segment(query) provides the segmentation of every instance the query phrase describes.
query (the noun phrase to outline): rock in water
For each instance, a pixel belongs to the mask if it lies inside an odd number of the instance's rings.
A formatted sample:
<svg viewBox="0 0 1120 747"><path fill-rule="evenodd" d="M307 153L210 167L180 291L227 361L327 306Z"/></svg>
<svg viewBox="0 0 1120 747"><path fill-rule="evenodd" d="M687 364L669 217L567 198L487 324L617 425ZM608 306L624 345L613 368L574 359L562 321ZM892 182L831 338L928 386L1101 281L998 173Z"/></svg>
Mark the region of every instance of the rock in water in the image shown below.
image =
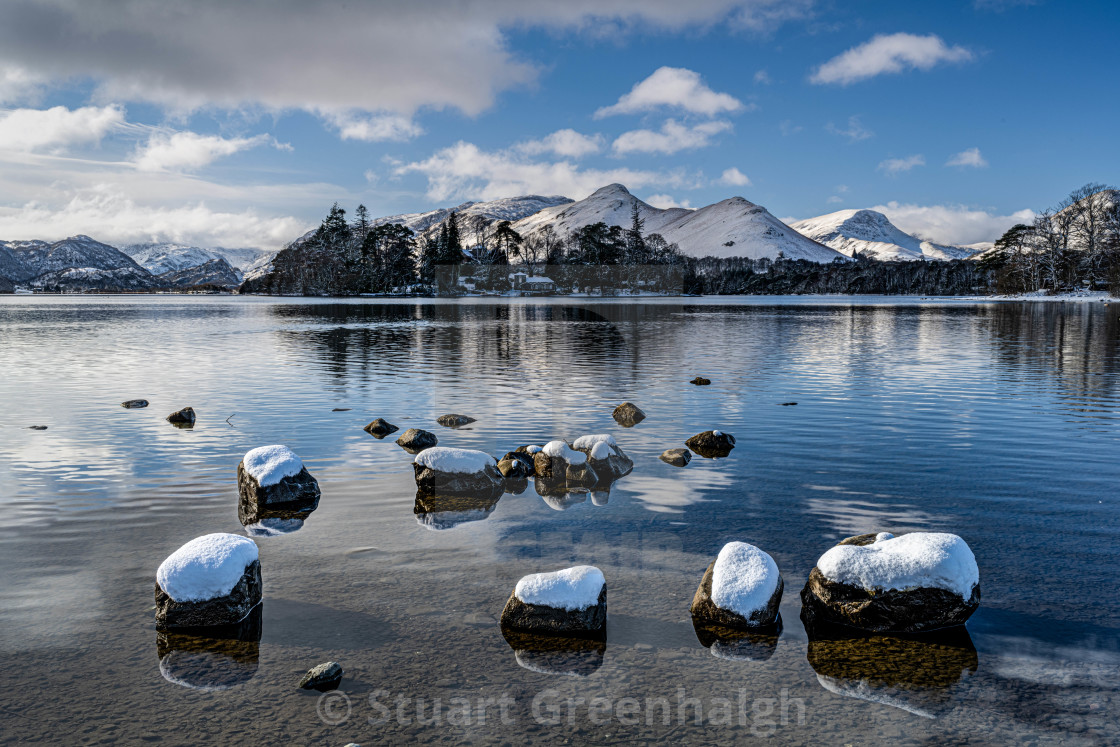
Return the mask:
<svg viewBox="0 0 1120 747"><path fill-rule="evenodd" d="M716 558L708 567L694 596L690 610L695 621L735 629L769 628L777 623L779 606L784 587L784 582L772 557L753 545L742 542L730 542L723 547Z"/></svg>
<svg viewBox="0 0 1120 747"><path fill-rule="evenodd" d="M480 496L501 495L503 482L497 463L490 455L480 451L445 447L432 447L417 454L414 460L414 471L417 488L422 493L429 495L461 495Z"/></svg>
<svg viewBox="0 0 1120 747"><path fill-rule="evenodd" d="M44 431L48 429L48 426L44 425L33 425L28 427L28 429L39 431Z"/></svg>
<svg viewBox="0 0 1120 747"><path fill-rule="evenodd" d="M194 410L190 407L186 407L166 417L168 422L175 424L194 424L196 419Z"/></svg>
<svg viewBox="0 0 1120 747"><path fill-rule="evenodd" d="M344 672L341 666L336 662L331 661L317 665L307 672L298 683L298 687L302 689L311 689L323 692L337 689L341 682Z"/></svg>
<svg viewBox="0 0 1120 747"><path fill-rule="evenodd" d="M446 414L437 418L437 422L444 427L454 428L464 426L476 422L475 418L459 414Z"/></svg>
<svg viewBox="0 0 1120 747"><path fill-rule="evenodd" d="M674 448L664 451L659 458L663 461L674 466L681 467L686 466L691 460L691 452L685 448Z"/></svg>
<svg viewBox="0 0 1120 747"><path fill-rule="evenodd" d="M144 399L134 399L121 402L121 407L129 409L144 408L148 406L149 402Z"/></svg>
<svg viewBox="0 0 1120 747"><path fill-rule="evenodd" d="M635 405L629 402L624 402L615 408L612 415L615 420L623 427L632 427L636 425L646 418L646 414L639 408Z"/></svg>
<svg viewBox="0 0 1120 747"><path fill-rule="evenodd" d="M524 452L509 452L498 461L498 468L502 475L507 479L526 479L534 475L534 465L533 460L530 455Z"/></svg>
<svg viewBox="0 0 1120 747"><path fill-rule="evenodd" d="M410 453L417 453L425 449L433 447L438 443L436 436L429 432L420 429L410 428L403 433L395 442Z"/></svg>
<svg viewBox="0 0 1120 747"><path fill-rule="evenodd" d="M692 384L700 386L703 385L709 385L712 383L709 379L698 376L689 382Z"/></svg>
<svg viewBox="0 0 1120 747"><path fill-rule="evenodd" d="M158 567L155 591L157 629L163 630L234 625L242 621L262 599L263 589L257 546L251 539L238 535L217 533L198 537L179 548Z"/></svg>
<svg viewBox="0 0 1120 747"><path fill-rule="evenodd" d="M726 457L735 446L736 441L733 435L716 430L712 430L697 434L686 441L686 445L694 452L706 458L719 458Z"/></svg>
<svg viewBox="0 0 1120 747"><path fill-rule="evenodd" d="M388 435L400 429L398 427L381 418L377 418L366 426L363 430L379 439L383 438Z"/></svg>
<svg viewBox="0 0 1120 747"><path fill-rule="evenodd" d="M917 633L962 625L980 605L979 572L973 553L963 539L954 534L915 532L896 537L887 533L862 535L845 540L822 555L802 591L802 618L807 628L821 625L836 624L871 632Z"/></svg>
<svg viewBox="0 0 1120 747"><path fill-rule="evenodd" d="M599 482L599 477L591 467L586 453L574 450L566 441L556 440L548 443L539 451L533 454L534 466L534 473L537 479L537 491L543 495L555 493L565 493L577 490L589 490Z"/></svg>
<svg viewBox="0 0 1120 747"><path fill-rule="evenodd" d="M608 488L611 483L630 473L633 468L633 462L620 448L613 436L604 434L586 435L577 438L572 445L573 449L586 455L591 468L598 477L598 485Z"/></svg>
<svg viewBox="0 0 1120 747"><path fill-rule="evenodd" d="M538 634L580 637L600 637L605 634L606 620L606 587L603 572L592 566L577 566L554 572L527 575L518 582L501 615L501 627Z"/></svg>
<svg viewBox="0 0 1120 747"><path fill-rule="evenodd" d="M320 491L317 481L305 468L300 458L284 445L274 445L256 448L246 453L238 467L238 484L242 501L253 505L275 507L289 505L296 506L309 511L317 507Z"/></svg>

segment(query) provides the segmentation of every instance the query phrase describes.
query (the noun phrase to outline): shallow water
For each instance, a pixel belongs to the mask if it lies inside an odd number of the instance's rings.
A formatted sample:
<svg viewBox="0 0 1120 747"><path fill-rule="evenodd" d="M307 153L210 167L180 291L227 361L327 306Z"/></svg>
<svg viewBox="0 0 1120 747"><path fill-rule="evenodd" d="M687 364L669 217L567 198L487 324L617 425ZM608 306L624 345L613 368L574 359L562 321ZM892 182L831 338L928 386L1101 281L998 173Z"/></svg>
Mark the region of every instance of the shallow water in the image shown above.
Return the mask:
<svg viewBox="0 0 1120 747"><path fill-rule="evenodd" d="M1120 406L1120 325L1115 307L1089 304L983 304L885 299L679 299L645 302L352 302L223 298L37 297L0 299L0 502L7 518L0 530L0 740L13 743L328 744L391 742L734 742L774 735L784 743L1113 743L1120 714L1120 584L1117 573ZM817 557L840 538L864 531L955 531L969 542L980 566L983 601L964 634L923 642L886 637L810 641L799 619L799 592ZM257 533L265 582L259 644L156 636L152 615L154 571L163 558L190 538L213 531L246 532L238 518L236 466L248 448L282 442L301 455L323 490L317 511ZM417 514L409 454L361 430L374 417L435 432L442 444L503 453L519 445L594 433L612 433L636 465L606 496L549 502L529 489L465 513ZM595 563L608 577L609 624L606 645L551 652L504 638L496 619L519 576L578 563ZM704 569L725 541L751 541L775 557L786 584L779 638L700 640L687 609ZM710 427L733 433L739 442L729 457L672 468L656 456ZM347 670L339 693L324 699L293 687L304 670L333 659ZM635 428L619 428L610 411L628 399L649 415ZM176 429L163 417L188 404L199 413L194 429ZM447 411L468 414L478 422L453 431L434 424ZM145 410L119 407L133 397L151 401ZM698 373L712 386L687 384Z"/></svg>

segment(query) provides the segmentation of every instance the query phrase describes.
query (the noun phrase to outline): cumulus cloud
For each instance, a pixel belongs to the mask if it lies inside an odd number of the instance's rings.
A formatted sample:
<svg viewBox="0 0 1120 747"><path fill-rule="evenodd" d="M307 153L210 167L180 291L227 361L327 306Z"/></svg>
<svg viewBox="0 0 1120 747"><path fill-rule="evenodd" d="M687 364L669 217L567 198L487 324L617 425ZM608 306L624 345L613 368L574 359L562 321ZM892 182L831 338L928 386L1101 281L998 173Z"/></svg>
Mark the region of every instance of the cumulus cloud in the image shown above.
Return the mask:
<svg viewBox="0 0 1120 747"><path fill-rule="evenodd" d="M889 176L895 176L901 173L911 171L914 167L926 165L923 155L917 154L902 158L893 158L882 161L876 168Z"/></svg>
<svg viewBox="0 0 1120 747"><path fill-rule="evenodd" d="M614 105L601 108L595 112L595 117L599 118L621 114L635 114L665 107L680 109L693 114L709 116L738 111L743 108L743 103L729 94L714 91L704 83L698 73L684 68L661 67L648 77L635 85L629 93L623 95Z"/></svg>
<svg viewBox="0 0 1120 747"><path fill-rule="evenodd" d="M692 209L689 201L685 200L679 202L669 194L655 194L646 198L645 202L652 206L660 209L679 208Z"/></svg>
<svg viewBox="0 0 1120 747"><path fill-rule="evenodd" d="M831 133L845 137L851 142L856 142L868 139L874 136L874 133L862 125L860 118L857 116L850 116L848 120L848 124L846 129L840 128L830 121L826 126L826 130Z"/></svg>
<svg viewBox="0 0 1120 747"><path fill-rule="evenodd" d="M124 110L118 106L111 105L102 107L90 106L72 110L62 106L43 110L33 109L19 109L0 111L0 150L11 151L61 151L72 145L98 143L112 130L125 124Z"/></svg>
<svg viewBox="0 0 1120 747"><path fill-rule="evenodd" d="M363 115L355 112L323 112L322 117L337 130L342 140L358 140L368 142L395 141L407 141L423 133L422 129L411 117L394 114Z"/></svg>
<svg viewBox="0 0 1120 747"><path fill-rule="evenodd" d="M922 238L944 244L963 245L994 241L1015 223L1030 223L1036 214L1028 208L1002 215L982 209L960 205L931 205L903 204L893 201L883 205L877 205L870 209L884 213L898 228Z"/></svg>
<svg viewBox="0 0 1120 747"><path fill-rule="evenodd" d="M950 47L939 37L933 34L922 36L906 33L896 33L888 35L877 35L867 42L852 48L819 66L810 77L810 81L817 84L832 84L847 85L883 74L899 73L911 69L928 70L940 63L960 63L972 60L975 54L961 46Z"/></svg>
<svg viewBox="0 0 1120 747"><path fill-rule="evenodd" d="M271 136L264 134L246 138L225 138L215 135L205 135L188 131L169 133L157 132L150 137L147 143L137 149L133 160L137 168L144 171L194 170L208 165L219 158L262 145L273 144L282 149L291 149L275 142Z"/></svg>
<svg viewBox="0 0 1120 747"><path fill-rule="evenodd" d="M73 76L93 80L108 100L153 102L174 109L263 107L274 110L391 112L408 116L425 107L458 109L471 116L487 109L500 92L533 83L539 68L510 49L506 29L539 28L558 33L595 33L604 26L615 33L634 28L676 31L722 26L767 30L810 13L811 0L594 0L476 0L438 5L404 0L359 3L337 0L310 3L299 0L196 0L190 3L170 3L163 0L129 0L126 13L118 0L4 0L4 21L0 26L0 65L17 67L56 81Z"/></svg>
<svg viewBox="0 0 1120 747"><path fill-rule="evenodd" d="M962 167L983 168L989 165L987 161L983 158L979 149L974 147L963 151L954 155L946 162L945 166Z"/></svg>
<svg viewBox="0 0 1120 747"><path fill-rule="evenodd" d="M716 120L691 126L687 126L670 119L663 124L660 131L644 129L629 131L622 134L612 143L612 150L618 155L641 153L671 154L684 150L698 149L709 146L713 137L731 129L731 123L724 120Z"/></svg>
<svg viewBox="0 0 1120 747"><path fill-rule="evenodd" d="M605 169L583 169L567 160L552 162L531 159L516 150L486 151L471 143L461 142L440 150L425 160L396 165L394 175L421 174L427 178L427 198L440 202L455 199L492 199L528 194L559 194L580 200L605 184L620 182L633 189L640 189L653 185L673 187L695 187L698 180L680 171L666 172L625 168Z"/></svg>
<svg viewBox="0 0 1120 747"><path fill-rule="evenodd" d="M556 131L541 139L528 141L518 144L516 149L528 155L540 155L546 153L565 158L579 158L599 152L603 144L603 138L600 134L590 135L585 135L569 128Z"/></svg>
<svg viewBox="0 0 1120 747"><path fill-rule="evenodd" d="M726 186L750 186L750 179L737 168L733 167L723 171L720 177L715 183Z"/></svg>

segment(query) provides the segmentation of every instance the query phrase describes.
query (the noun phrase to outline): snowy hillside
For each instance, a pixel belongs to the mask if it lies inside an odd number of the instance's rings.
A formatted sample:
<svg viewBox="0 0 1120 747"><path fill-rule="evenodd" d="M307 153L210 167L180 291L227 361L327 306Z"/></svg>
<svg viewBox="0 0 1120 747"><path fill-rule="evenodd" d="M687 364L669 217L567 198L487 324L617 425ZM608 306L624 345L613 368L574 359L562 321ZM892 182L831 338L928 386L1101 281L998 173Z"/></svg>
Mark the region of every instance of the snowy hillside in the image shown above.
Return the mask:
<svg viewBox="0 0 1120 747"><path fill-rule="evenodd" d="M509 221L514 222L547 208L572 203L571 199L566 197L529 195L481 202L466 202L454 208L443 208L426 212L388 216L374 220L374 226L392 223L404 225L420 235L442 224L453 212L457 212L460 222L478 215L493 221Z"/></svg>
<svg viewBox="0 0 1120 747"><path fill-rule="evenodd" d="M626 227L630 226L632 207L636 204L647 234L658 233L670 243L676 243L684 254L695 256L774 258L781 252L786 258L828 262L840 256L837 252L801 235L770 214L767 210L740 197L735 197L695 210L680 208L658 209L634 197L622 184L612 184L598 190L584 200L544 209L514 224L513 228L523 235L528 235L548 224L562 237L575 229L598 222Z"/></svg>
<svg viewBox="0 0 1120 747"><path fill-rule="evenodd" d="M975 251L966 247L946 246L927 241L906 233L892 224L884 214L870 210L844 210L833 213L792 223L791 227L806 236L830 247L847 256L858 254L884 261L936 259L940 260L961 259L971 256Z"/></svg>
<svg viewBox="0 0 1120 747"><path fill-rule="evenodd" d="M198 266L219 258L218 254L202 248L169 243L144 243L123 246L121 250L154 275L160 275Z"/></svg>
<svg viewBox="0 0 1120 747"><path fill-rule="evenodd" d="M183 288L207 284L226 287L235 287L240 283L241 278L224 258L218 257L202 264L171 271L160 275L157 279L159 284L170 287Z"/></svg>
<svg viewBox="0 0 1120 747"><path fill-rule="evenodd" d="M0 278L5 278L14 282L19 282L24 281L32 277L34 273L24 263L15 252L9 248L9 242L0 241Z"/></svg>

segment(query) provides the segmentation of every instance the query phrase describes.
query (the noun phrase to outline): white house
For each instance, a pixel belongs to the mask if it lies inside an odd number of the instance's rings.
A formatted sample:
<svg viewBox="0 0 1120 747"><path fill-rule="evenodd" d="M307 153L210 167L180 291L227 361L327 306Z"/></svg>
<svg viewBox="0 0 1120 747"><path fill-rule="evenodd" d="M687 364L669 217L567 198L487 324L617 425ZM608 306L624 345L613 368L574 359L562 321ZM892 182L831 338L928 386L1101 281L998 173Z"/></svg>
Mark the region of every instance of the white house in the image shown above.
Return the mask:
<svg viewBox="0 0 1120 747"><path fill-rule="evenodd" d="M521 292L524 294L545 294L555 292L556 286L554 282L549 278L542 276L532 276L521 271L516 273L511 273L509 277L513 289Z"/></svg>

